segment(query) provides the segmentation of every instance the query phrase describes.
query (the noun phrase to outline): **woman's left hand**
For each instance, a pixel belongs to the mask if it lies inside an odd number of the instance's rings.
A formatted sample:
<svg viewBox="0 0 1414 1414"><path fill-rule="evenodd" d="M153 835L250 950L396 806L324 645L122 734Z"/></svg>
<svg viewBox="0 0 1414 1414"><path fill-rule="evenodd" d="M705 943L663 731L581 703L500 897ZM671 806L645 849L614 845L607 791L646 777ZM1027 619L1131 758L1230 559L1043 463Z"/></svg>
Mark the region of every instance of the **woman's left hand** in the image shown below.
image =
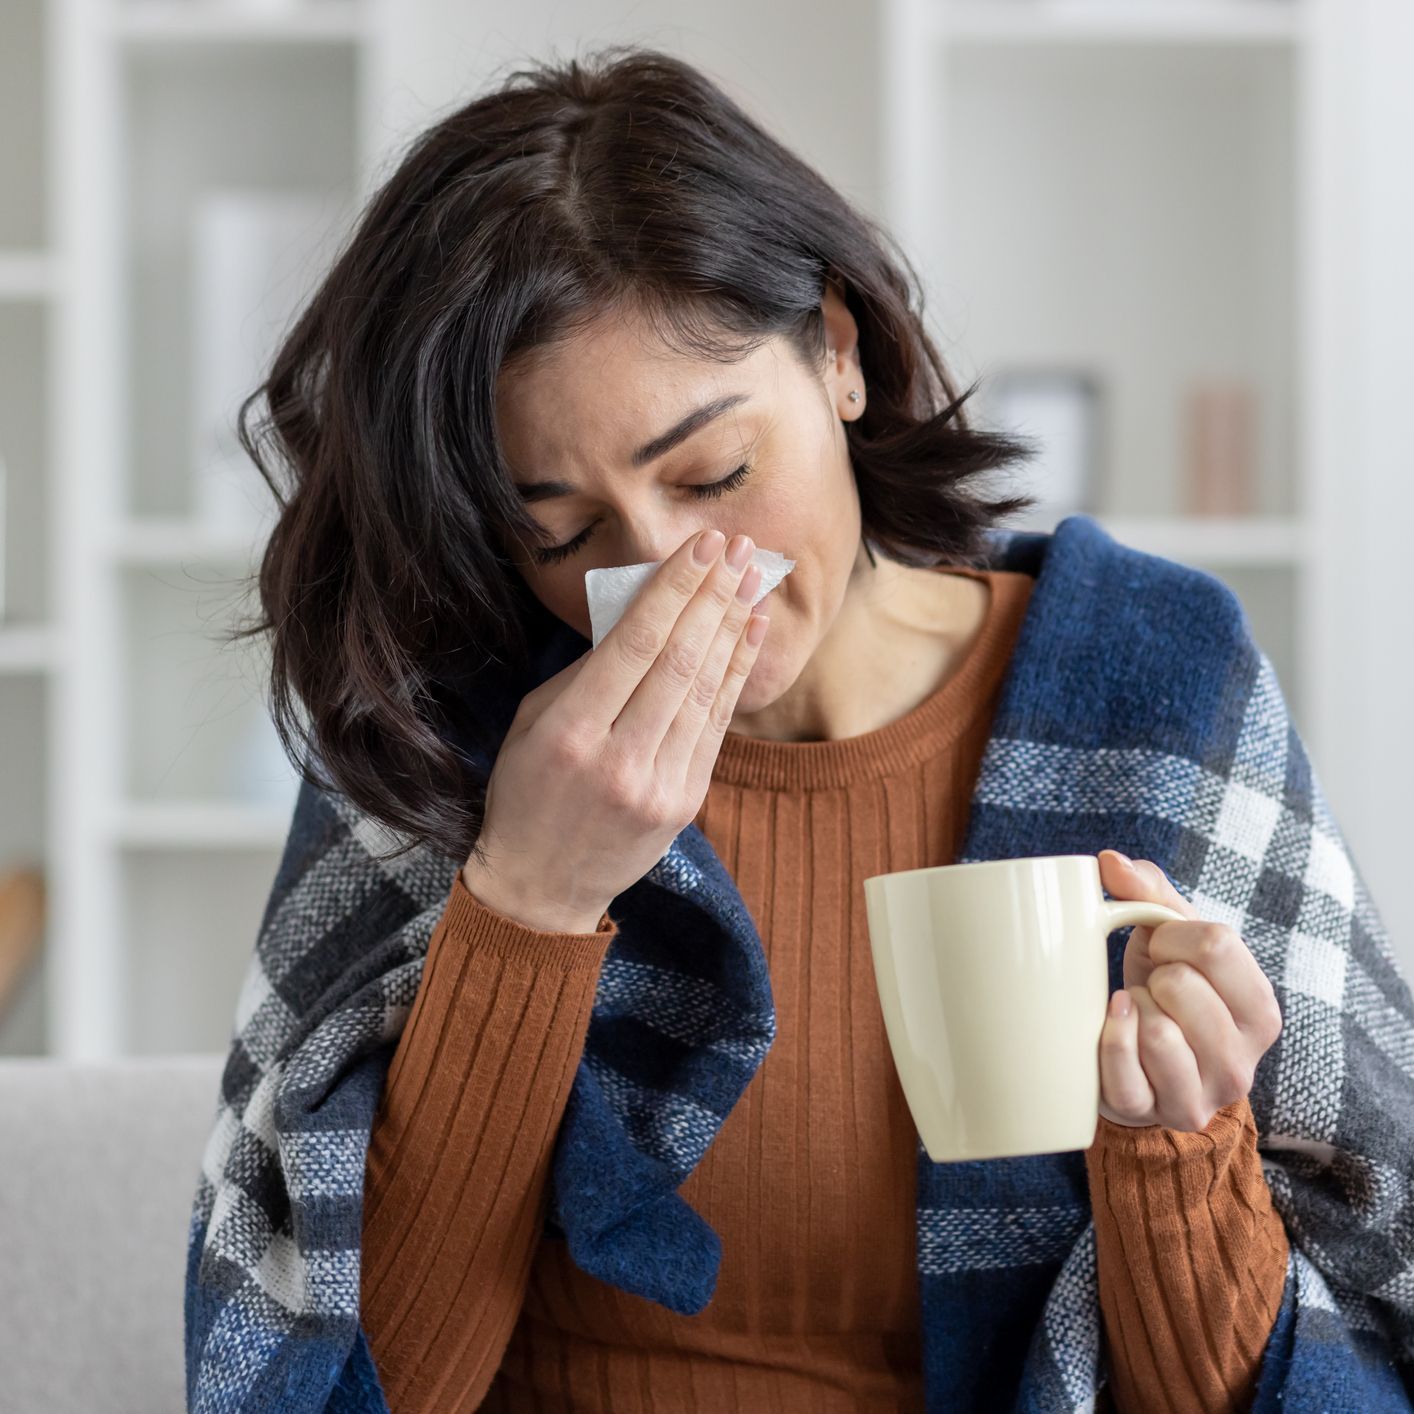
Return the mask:
<svg viewBox="0 0 1414 1414"><path fill-rule="evenodd" d="M1231 926L1201 920L1190 903L1177 892L1159 867L1146 859L1129 863L1115 850L1098 854L1102 886L1116 899L1162 903L1184 915L1184 920L1132 927L1123 960L1124 986L1112 996L1100 1041L1101 1115L1117 1124L1133 1127L1156 1125L1192 1132L1203 1130L1218 1110L1250 1094L1257 1063L1282 1032L1282 1015L1273 988L1245 941ZM1129 998L1127 1015L1116 1014Z"/></svg>

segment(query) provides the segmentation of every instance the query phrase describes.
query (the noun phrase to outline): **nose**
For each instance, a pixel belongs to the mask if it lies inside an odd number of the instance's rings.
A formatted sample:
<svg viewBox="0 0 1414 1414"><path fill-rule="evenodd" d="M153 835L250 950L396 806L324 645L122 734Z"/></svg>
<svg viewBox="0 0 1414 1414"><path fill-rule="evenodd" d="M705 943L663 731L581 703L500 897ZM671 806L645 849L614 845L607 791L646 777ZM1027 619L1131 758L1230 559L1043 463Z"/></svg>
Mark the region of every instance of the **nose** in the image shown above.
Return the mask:
<svg viewBox="0 0 1414 1414"><path fill-rule="evenodd" d="M704 518L689 524L675 522L656 531L626 537L624 564L656 563L668 559L702 530L713 528L720 529L728 543L736 532L730 524Z"/></svg>

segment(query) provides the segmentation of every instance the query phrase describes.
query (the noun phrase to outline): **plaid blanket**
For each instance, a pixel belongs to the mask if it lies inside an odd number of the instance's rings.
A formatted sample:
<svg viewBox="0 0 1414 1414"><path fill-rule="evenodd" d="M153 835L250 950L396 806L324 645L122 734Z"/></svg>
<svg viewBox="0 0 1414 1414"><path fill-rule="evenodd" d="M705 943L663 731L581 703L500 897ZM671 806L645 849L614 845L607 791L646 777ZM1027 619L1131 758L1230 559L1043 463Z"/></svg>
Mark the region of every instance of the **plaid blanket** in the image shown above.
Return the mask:
<svg viewBox="0 0 1414 1414"><path fill-rule="evenodd" d="M1292 1246L1283 1301L1261 1368L1255 1409L1408 1411L1414 1386L1414 1004L1379 917L1292 724L1275 674L1236 598L1213 576L1119 544L1090 516L1071 515L1049 533L993 530L991 564L1036 578L984 754L959 862L1116 848L1158 862L1202 916L1237 927L1275 986L1285 1029L1259 1065L1251 1097L1264 1170ZM303 784L236 1010L232 1039L191 1213L185 1299L188 1404L192 1412L387 1410L359 1315L361 1210L368 1136L390 1058L418 987L426 949L461 861L422 846L394 861L384 857L400 841L339 796ZM699 1312L712 1296L721 1250L717 1234L677 1193L765 1056L776 1031L769 977L759 937L733 881L699 829L691 825L611 909L620 929L603 966L585 1047L556 1140L544 1230L585 1272L682 1313ZM1107 1377L1083 1151L934 1165L918 1144L917 1252L929 1410L1090 1410ZM502 735L464 744L488 770L520 693L486 681L474 687L502 705ZM584 652L588 642L565 625L546 641L538 681ZM650 1089L629 1078L649 1069L629 1048L655 1046L675 1058L671 1088ZM1110 935L1110 988L1121 986L1125 929Z"/></svg>

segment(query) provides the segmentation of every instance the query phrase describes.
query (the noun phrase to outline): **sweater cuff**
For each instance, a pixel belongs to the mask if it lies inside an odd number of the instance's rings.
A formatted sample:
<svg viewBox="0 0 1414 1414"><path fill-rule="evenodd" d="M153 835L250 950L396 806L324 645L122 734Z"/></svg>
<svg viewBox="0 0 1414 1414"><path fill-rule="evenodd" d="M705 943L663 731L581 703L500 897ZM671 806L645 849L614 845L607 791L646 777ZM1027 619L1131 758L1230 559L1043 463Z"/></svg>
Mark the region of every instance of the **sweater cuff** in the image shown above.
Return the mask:
<svg viewBox="0 0 1414 1414"><path fill-rule="evenodd" d="M567 932L537 929L517 921L483 903L468 888L458 870L439 925L456 943L512 959L532 962L538 967L599 968L618 932L618 925L605 911L595 932Z"/></svg>
<svg viewBox="0 0 1414 1414"><path fill-rule="evenodd" d="M1258 1136L1249 1098L1245 1096L1215 1112L1203 1130L1194 1132L1170 1129L1162 1125L1131 1126L1112 1121L1101 1114L1089 1153L1099 1154L1103 1150L1116 1159L1146 1168L1162 1166L1206 1167L1215 1163L1221 1168L1246 1139L1255 1151Z"/></svg>

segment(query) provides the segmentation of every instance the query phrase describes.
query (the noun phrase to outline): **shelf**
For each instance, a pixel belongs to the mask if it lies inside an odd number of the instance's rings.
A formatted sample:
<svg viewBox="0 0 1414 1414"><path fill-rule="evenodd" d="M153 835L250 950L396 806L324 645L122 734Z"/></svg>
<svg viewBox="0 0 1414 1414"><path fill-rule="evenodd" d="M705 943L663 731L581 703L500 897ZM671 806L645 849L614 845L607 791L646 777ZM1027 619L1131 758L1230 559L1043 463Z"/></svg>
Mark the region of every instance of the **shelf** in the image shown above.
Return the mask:
<svg viewBox="0 0 1414 1414"><path fill-rule="evenodd" d="M206 469L229 464L209 434L234 411L202 353L237 348L210 289L256 304L232 276L207 281L211 198L244 192L328 198L310 248L339 250L423 109L466 101L465 76L436 65L436 27L381 0L51 0L13 0L0 49L14 141L0 160L0 443L12 473L0 670L5 813L15 849L41 846L56 900L42 1044L65 1056L222 1049L292 817L298 774L270 739L268 641L225 642L269 534L246 518L222 519ZM864 196L918 269L949 365L1070 367L1095 372L1106 393L1091 501L1117 543L1211 572L1233 590L1276 668L1317 763L1330 751L1331 791L1373 846L1398 836L1397 796L1368 765L1396 758L1398 692L1369 693L1367 667L1397 634L1398 572L1381 573L1374 628L1351 634L1366 608L1358 549L1401 517L1356 514L1382 487L1370 466L1397 463L1397 404L1378 377L1395 342L1399 260L1371 217L1392 199L1398 155L1402 87L1374 44L1395 22L1346 23L1336 0L895 0L824 36L823 60L847 70L859 35L880 51L880 73L856 95L878 142L828 145L831 177ZM1197 378L1242 381L1256 390L1251 519L1189 517L1188 390ZM291 249L272 269L272 292L308 290L328 263ZM787 73L774 108L787 127L810 127L810 85ZM1351 417L1373 432L1354 457L1340 427ZM761 80L745 63L729 66L737 87ZM1348 188L1352 153L1369 179Z"/></svg>
<svg viewBox="0 0 1414 1414"><path fill-rule="evenodd" d="M238 460L265 514L276 508L254 465L239 457L232 441L238 402L255 389L302 297L312 293L354 216L359 175L360 48L345 45L253 46L223 42L195 47L175 61L165 50L134 52L123 69L119 98L128 143L120 261L128 314L120 331L122 354L117 374L128 438L121 449L128 471L118 516L178 519L197 512L204 472ZM223 283L212 272L208 203L238 202L241 195L281 202L299 200L309 222L297 236L276 213L256 221L251 263L237 261ZM222 311L229 298L249 309L244 321ZM220 517L200 514L205 525L225 525ZM235 520L241 535L255 516Z"/></svg>
<svg viewBox="0 0 1414 1414"><path fill-rule="evenodd" d="M1282 517L1303 503L1293 480L1299 460L1299 312L1290 295L1298 270L1299 157L1293 137L1301 69L1287 50L1147 47L1117 55L1094 47L952 50L944 43L920 75L922 126L937 137L912 165L947 174L915 200L912 219L938 325L963 353L958 375L981 374L991 419L990 374L1038 367L1084 375L1097 390L1089 497L1117 520L1137 519L1134 535L1159 540L1177 558L1283 561L1301 553L1285 529L1189 520L1187 487L1197 480L1195 442L1202 421L1190 400L1205 382L1241 388L1250 395L1245 452L1251 483L1248 504ZM1044 458L1013 473L1027 493L1044 490ZM1025 431L1027 403L1013 410Z"/></svg>
<svg viewBox="0 0 1414 1414"><path fill-rule="evenodd" d="M58 641L54 631L42 625L0 626L0 675L16 675L47 672L55 666L58 658Z"/></svg>
<svg viewBox="0 0 1414 1414"><path fill-rule="evenodd" d="M266 532L224 530L184 517L143 517L120 522L112 528L105 543L105 550L110 560L119 565L139 567L178 566L195 562L248 564L260 547Z"/></svg>
<svg viewBox="0 0 1414 1414"><path fill-rule="evenodd" d="M1094 514L1110 535L1123 544L1182 563L1220 565L1237 568L1302 567L1308 560L1311 548L1305 525L1297 518L1271 517L1122 517Z"/></svg>
<svg viewBox="0 0 1414 1414"><path fill-rule="evenodd" d="M264 43L359 42L367 36L368 18L365 6L352 0L294 0L289 4L243 5L221 0L131 0L119 7L112 19L116 35L129 45L147 48L208 42L255 41Z"/></svg>
<svg viewBox="0 0 1414 1414"><path fill-rule="evenodd" d="M265 851L213 851L150 849L128 854L123 860L122 883L115 906L125 943L123 975L118 983L122 1050L129 1055L193 1052L219 1053L229 1046L233 1015L258 937L277 859Z"/></svg>
<svg viewBox="0 0 1414 1414"><path fill-rule="evenodd" d="M168 802L128 802L113 812L110 821L110 838L119 846L132 849L185 849L280 848L286 839L291 821L291 807L233 802L178 801Z"/></svg>
<svg viewBox="0 0 1414 1414"><path fill-rule="evenodd" d="M0 301L12 302L47 299L55 294L58 282L58 263L44 251L12 250L0 251Z"/></svg>
<svg viewBox="0 0 1414 1414"><path fill-rule="evenodd" d="M1214 44L1297 43L1305 34L1305 8L1296 0L1126 0L954 0L953 4L943 0L929 13L933 33L955 43L1193 43Z"/></svg>

